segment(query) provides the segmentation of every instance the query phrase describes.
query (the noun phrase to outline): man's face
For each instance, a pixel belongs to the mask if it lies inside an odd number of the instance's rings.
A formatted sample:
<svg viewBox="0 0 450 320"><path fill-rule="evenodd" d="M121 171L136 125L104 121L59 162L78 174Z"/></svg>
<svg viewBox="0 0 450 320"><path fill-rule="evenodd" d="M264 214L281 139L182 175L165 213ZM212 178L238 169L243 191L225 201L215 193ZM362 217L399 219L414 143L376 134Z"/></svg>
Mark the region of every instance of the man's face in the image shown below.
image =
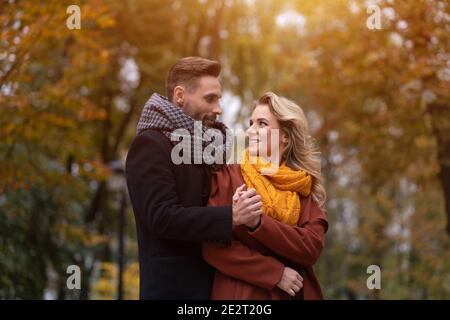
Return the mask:
<svg viewBox="0 0 450 320"><path fill-rule="evenodd" d="M192 117L193 119L202 121L205 126L211 127L217 116L223 112L220 103L220 99L222 95L220 82L216 77L210 76L203 76L197 80L197 87L193 90L188 90L183 87L182 90L175 88L174 103L182 108L183 112Z"/></svg>

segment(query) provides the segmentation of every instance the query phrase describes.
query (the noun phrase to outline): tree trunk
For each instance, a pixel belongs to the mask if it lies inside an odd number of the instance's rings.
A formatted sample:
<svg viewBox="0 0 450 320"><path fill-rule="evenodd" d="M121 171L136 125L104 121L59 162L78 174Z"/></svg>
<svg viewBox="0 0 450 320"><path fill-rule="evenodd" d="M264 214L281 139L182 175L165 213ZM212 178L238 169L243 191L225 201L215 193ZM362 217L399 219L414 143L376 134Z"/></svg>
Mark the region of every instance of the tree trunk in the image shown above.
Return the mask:
<svg viewBox="0 0 450 320"><path fill-rule="evenodd" d="M440 169L439 176L443 189L447 219L446 231L450 237L450 108L446 104L440 103L433 103L428 106L427 111L430 116L433 132L437 142L437 156Z"/></svg>

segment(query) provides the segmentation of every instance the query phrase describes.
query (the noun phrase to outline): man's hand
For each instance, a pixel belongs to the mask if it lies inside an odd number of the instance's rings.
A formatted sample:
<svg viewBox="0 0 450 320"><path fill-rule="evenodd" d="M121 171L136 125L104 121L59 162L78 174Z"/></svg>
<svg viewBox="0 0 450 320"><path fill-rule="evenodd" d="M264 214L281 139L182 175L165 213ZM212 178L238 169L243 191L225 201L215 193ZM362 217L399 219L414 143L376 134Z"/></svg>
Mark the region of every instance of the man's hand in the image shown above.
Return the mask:
<svg viewBox="0 0 450 320"><path fill-rule="evenodd" d="M303 278L298 272L291 268L285 266L282 277L280 281L277 285L278 287L293 297L300 291L303 286Z"/></svg>
<svg viewBox="0 0 450 320"><path fill-rule="evenodd" d="M232 208L233 216L233 225L247 225L250 227L257 225L259 218L262 213L261 209L262 205L261 198L260 196L256 194L256 190L254 189L245 190L245 183L238 188L233 196L233 204Z"/></svg>

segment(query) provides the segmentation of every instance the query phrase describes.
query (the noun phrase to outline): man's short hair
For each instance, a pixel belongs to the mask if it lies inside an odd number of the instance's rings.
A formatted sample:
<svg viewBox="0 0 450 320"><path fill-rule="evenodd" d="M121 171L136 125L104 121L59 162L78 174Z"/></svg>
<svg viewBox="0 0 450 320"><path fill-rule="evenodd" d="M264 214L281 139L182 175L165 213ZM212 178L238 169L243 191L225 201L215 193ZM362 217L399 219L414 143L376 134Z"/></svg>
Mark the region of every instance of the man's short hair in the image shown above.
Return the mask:
<svg viewBox="0 0 450 320"><path fill-rule="evenodd" d="M188 90L192 91L196 89L199 77L208 76L218 77L221 71L221 66L219 62L214 60L211 60L199 57L185 57L180 59L173 65L169 71L166 82L166 91L168 99L172 102L175 87L179 85L185 86Z"/></svg>

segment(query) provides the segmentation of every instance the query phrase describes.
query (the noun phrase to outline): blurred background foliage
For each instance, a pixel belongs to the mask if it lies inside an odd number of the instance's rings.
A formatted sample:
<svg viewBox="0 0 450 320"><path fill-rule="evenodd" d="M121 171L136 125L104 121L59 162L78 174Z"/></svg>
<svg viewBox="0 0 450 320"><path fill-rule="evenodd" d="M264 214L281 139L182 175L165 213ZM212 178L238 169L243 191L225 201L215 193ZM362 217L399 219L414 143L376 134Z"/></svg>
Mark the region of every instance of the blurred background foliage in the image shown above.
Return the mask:
<svg viewBox="0 0 450 320"><path fill-rule="evenodd" d="M122 167L141 110L147 98L154 92L164 93L164 81L169 68L179 57L197 55L219 60L222 64L224 122L235 128L246 128L252 100L268 90L287 96L303 106L322 154L323 171L328 195L327 212L330 222L324 251L316 269L327 299L450 299L450 262L448 218L450 214L450 22L449 3L445 0L396 1L301 0L185 0L181 1L145 0L77 0L81 10L81 30L68 30L66 8L75 1L57 0L39 1L1 0L0 8L0 298L63 299L136 299L138 295L137 249L133 213L125 195ZM368 290L366 268L372 264L380 265L382 273L382 290ZM80 265L82 272L82 290L68 290L66 268L73 264ZM366 27L370 3L380 7L382 30L372 30Z"/></svg>

